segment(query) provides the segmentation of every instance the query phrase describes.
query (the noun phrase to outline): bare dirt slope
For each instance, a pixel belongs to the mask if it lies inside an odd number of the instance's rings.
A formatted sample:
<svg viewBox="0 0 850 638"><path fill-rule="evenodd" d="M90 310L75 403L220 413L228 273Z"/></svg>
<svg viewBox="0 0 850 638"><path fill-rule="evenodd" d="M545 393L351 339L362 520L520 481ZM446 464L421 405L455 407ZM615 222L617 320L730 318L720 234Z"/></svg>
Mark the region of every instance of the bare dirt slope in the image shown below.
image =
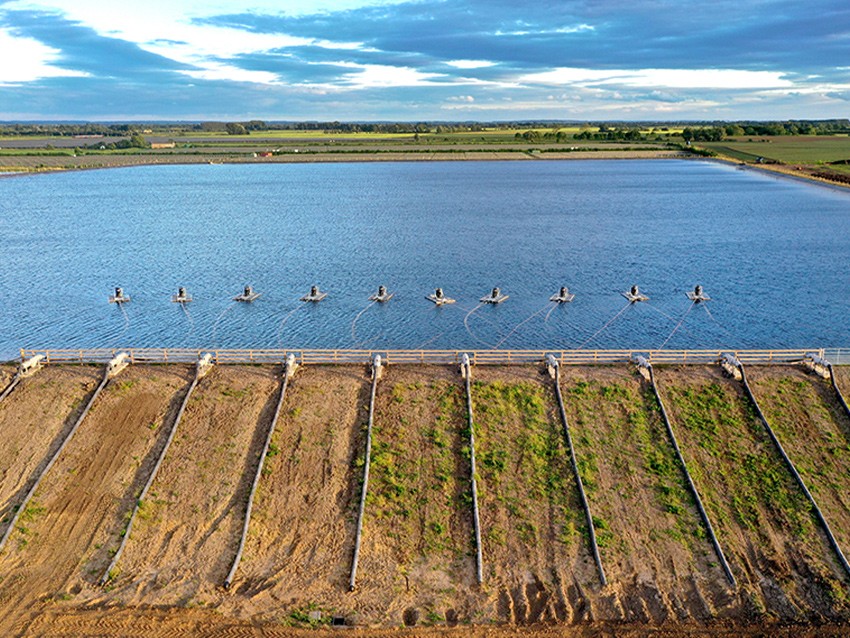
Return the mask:
<svg viewBox="0 0 850 638"><path fill-rule="evenodd" d="M842 365L838 366L832 366L836 376L836 382L843 395L846 400L850 399L850 365Z"/></svg>
<svg viewBox="0 0 850 638"><path fill-rule="evenodd" d="M556 410L551 380L534 367L516 369L479 367L474 370L473 394L476 432L476 457L478 466L486 603L482 605L482 618L521 623L544 621L576 622L586 619L590 615L589 591L599 585L589 549L575 485Z"/></svg>
<svg viewBox="0 0 850 638"><path fill-rule="evenodd" d="M850 555L850 423L838 401L831 383L796 367L770 368L749 366L747 370L748 380L764 414L816 501L844 553Z"/></svg>
<svg viewBox="0 0 850 638"><path fill-rule="evenodd" d="M203 604L221 595L220 589L234 556L244 518L244 507L265 435L275 406L280 370L272 367L218 366L200 381L190 399L174 440L138 516L130 539L119 563L114 597L127 603L184 605Z"/></svg>
<svg viewBox="0 0 850 638"><path fill-rule="evenodd" d="M724 378L719 367L691 367L657 369L657 378L691 472L738 582L739 607L726 612L740 619L776 619L788 622L820 622L847 617L846 583L841 582L839 569L826 542L809 511L807 502L784 465L745 396L740 382Z"/></svg>
<svg viewBox="0 0 850 638"><path fill-rule="evenodd" d="M383 624L400 625L431 621L468 622L477 613L472 535L472 511L469 500L470 468L465 455L467 419L464 387L458 370L450 367L392 366L386 369L378 386L373 434L371 475L365 515L362 550L358 582L358 598L371 597L384 613L378 620Z"/></svg>
<svg viewBox="0 0 850 638"><path fill-rule="evenodd" d="M222 602L222 610L231 613L293 624L308 620L308 614L315 606L328 613L348 615L359 608L356 597L347 593L354 535L354 501L358 498L359 472L354 466L364 453L362 430L367 418L369 379L364 366L316 367L300 368L290 383L256 498L245 555L233 586L234 596Z"/></svg>
<svg viewBox="0 0 850 638"><path fill-rule="evenodd" d="M173 399L186 385L188 376L184 368L133 366L111 381L99 397L80 428L44 479L10 540L10 548L3 562L2 602L0 608L0 627L22 612L31 613L50 599L71 600L86 586L95 583L109 562L109 549L115 545L124 524L124 515L130 508L152 464L153 451L169 415L177 409Z"/></svg>
<svg viewBox="0 0 850 638"><path fill-rule="evenodd" d="M723 573L719 567L670 442L653 391L634 370L625 367L567 368L562 373L562 390L580 470L594 519L601 558L610 584L600 596L596 615L597 619L661 623L672 620L706 620L713 616L718 606L727 605L731 600Z"/></svg>
<svg viewBox="0 0 850 638"><path fill-rule="evenodd" d="M0 534L4 533L13 508L21 501L52 454L58 447L97 385L102 374L102 368L89 366L49 367L22 381L0 405L0 502Z"/></svg>
<svg viewBox="0 0 850 638"><path fill-rule="evenodd" d="M9 382L11 381L15 374L17 370L17 366L12 364L0 364L0 391L4 390Z"/></svg>

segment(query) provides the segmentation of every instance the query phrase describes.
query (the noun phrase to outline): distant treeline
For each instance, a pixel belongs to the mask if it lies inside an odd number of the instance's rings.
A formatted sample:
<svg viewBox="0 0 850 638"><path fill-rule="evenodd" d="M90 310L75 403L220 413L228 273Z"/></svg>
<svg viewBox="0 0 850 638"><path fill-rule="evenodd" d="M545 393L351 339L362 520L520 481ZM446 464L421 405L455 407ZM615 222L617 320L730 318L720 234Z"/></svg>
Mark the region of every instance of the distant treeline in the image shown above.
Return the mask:
<svg viewBox="0 0 850 638"><path fill-rule="evenodd" d="M737 136L828 135L850 133L850 119L831 119L827 120L795 120L764 122L748 121L725 122L719 121L693 122L566 122L550 121L474 122L342 122L336 121L314 122L269 122L261 120L251 120L235 122L213 121L190 123L18 123L0 124L0 135L103 136L129 137L134 134L175 135L188 132L224 132L234 135L246 135L256 132L275 130L310 131L333 133L439 134L473 132L496 129L507 130L528 129L517 135L528 141L548 139L563 141L568 135L558 127L581 128L581 132L570 134L574 139L639 141L648 135L678 135L669 131L683 128L682 137L687 141L714 141ZM551 129L540 134L540 129Z"/></svg>

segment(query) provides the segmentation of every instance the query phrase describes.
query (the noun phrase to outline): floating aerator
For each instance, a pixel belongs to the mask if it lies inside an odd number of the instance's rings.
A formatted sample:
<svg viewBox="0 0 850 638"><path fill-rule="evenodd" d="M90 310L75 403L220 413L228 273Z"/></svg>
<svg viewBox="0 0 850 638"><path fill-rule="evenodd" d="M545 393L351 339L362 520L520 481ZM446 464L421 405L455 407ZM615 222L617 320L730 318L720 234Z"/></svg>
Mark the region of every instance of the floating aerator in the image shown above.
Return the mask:
<svg viewBox="0 0 850 638"><path fill-rule="evenodd" d="M381 285L378 289L377 293L370 296L369 299L371 301L379 302L383 303L389 301L393 297L393 293L388 293L385 286Z"/></svg>
<svg viewBox="0 0 850 638"><path fill-rule="evenodd" d="M178 288L178 292L176 295L172 295L172 302L177 303L187 303L193 301L192 295L188 295L185 288L181 286Z"/></svg>
<svg viewBox="0 0 850 638"><path fill-rule="evenodd" d="M686 292L688 298L693 302L698 303L711 300L711 298L704 293L701 285L696 285L693 291Z"/></svg>
<svg viewBox="0 0 850 638"><path fill-rule="evenodd" d="M452 299L444 296L442 288L436 288L435 292L431 294L426 296L426 298L434 303L438 306L455 303L455 299Z"/></svg>
<svg viewBox="0 0 850 638"><path fill-rule="evenodd" d="M301 301L308 302L318 302L326 298L327 294L326 292L321 292L316 285L312 285L309 294L306 295L300 298Z"/></svg>
<svg viewBox="0 0 850 638"><path fill-rule="evenodd" d="M262 293L255 293L250 285L246 285L244 288L243 293L234 297L232 301L247 302L252 302L261 296Z"/></svg>
<svg viewBox="0 0 850 638"><path fill-rule="evenodd" d="M575 295L569 292L569 289L566 287L561 287L558 293L550 297L549 301L560 303L565 303L573 301Z"/></svg>
<svg viewBox="0 0 850 638"><path fill-rule="evenodd" d="M486 303L496 305L502 303L510 297L508 295L502 294L499 288L495 286L489 296L482 297L480 300L481 303Z"/></svg>
<svg viewBox="0 0 850 638"><path fill-rule="evenodd" d="M124 294L122 287L115 287L115 294L109 297L109 302L119 304L130 302L130 297Z"/></svg>
<svg viewBox="0 0 850 638"><path fill-rule="evenodd" d="M643 301L648 301L648 297L640 292L637 285L633 285L630 289L631 290L621 293L630 303L642 302Z"/></svg>

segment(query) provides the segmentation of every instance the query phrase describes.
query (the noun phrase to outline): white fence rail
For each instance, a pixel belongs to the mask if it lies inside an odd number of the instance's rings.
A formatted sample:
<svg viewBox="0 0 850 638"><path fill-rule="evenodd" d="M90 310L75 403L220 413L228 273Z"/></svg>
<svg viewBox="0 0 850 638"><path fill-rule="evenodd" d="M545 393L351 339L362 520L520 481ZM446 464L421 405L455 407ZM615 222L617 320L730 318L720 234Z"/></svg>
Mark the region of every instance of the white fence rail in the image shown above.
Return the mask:
<svg viewBox="0 0 850 638"><path fill-rule="evenodd" d="M717 361L724 352L732 352L743 364L779 364L799 361L809 353L816 353L837 364L850 362L850 349L825 349L821 348L760 350L563 350L356 350L330 349L229 349L145 348L110 349L20 349L21 360L43 354L45 364L66 363L106 363L121 352L126 352L133 363L193 363L206 353L211 354L215 364L283 363L289 354L293 354L299 364L369 364L378 353L386 364L459 364L463 353L468 354L473 365L535 364L544 362L546 355L551 354L563 365L615 364L628 362L635 355L643 355L651 364L710 364Z"/></svg>

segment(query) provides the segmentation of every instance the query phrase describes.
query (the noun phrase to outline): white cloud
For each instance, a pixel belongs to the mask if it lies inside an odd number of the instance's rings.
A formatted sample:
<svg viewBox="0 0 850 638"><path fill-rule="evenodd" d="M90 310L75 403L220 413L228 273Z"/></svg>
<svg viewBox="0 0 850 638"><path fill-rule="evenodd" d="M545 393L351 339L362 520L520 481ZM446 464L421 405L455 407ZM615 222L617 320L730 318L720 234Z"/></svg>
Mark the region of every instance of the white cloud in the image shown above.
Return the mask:
<svg viewBox="0 0 850 638"><path fill-rule="evenodd" d="M85 77L89 74L75 70L65 69L53 64L58 60L60 52L34 39L18 37L6 30L0 28L0 60L4 61L0 66L0 84L15 84L28 82L51 77Z"/></svg>
<svg viewBox="0 0 850 638"><path fill-rule="evenodd" d="M602 70L568 67L561 67L548 71L528 74L518 77L517 81L524 84L563 85L620 85L630 87L696 89L751 89L786 88L795 86L782 72L766 71L752 71L729 69L655 69L623 70Z"/></svg>
<svg viewBox="0 0 850 638"><path fill-rule="evenodd" d="M357 72L345 74L342 79L342 83L348 87L357 89L376 88L389 88L427 86L443 84L435 80L445 78L443 74L421 72L413 68L382 65L371 65L348 63L343 66L358 68Z"/></svg>
<svg viewBox="0 0 850 638"><path fill-rule="evenodd" d="M498 36L517 36L538 35L569 34L595 31L594 25L582 24L567 26L548 30L544 29L526 30L521 30L505 31L499 30L494 33Z"/></svg>
<svg viewBox="0 0 850 638"><path fill-rule="evenodd" d="M491 67L496 65L495 62L483 60L451 60L444 63L452 67L465 70Z"/></svg>

